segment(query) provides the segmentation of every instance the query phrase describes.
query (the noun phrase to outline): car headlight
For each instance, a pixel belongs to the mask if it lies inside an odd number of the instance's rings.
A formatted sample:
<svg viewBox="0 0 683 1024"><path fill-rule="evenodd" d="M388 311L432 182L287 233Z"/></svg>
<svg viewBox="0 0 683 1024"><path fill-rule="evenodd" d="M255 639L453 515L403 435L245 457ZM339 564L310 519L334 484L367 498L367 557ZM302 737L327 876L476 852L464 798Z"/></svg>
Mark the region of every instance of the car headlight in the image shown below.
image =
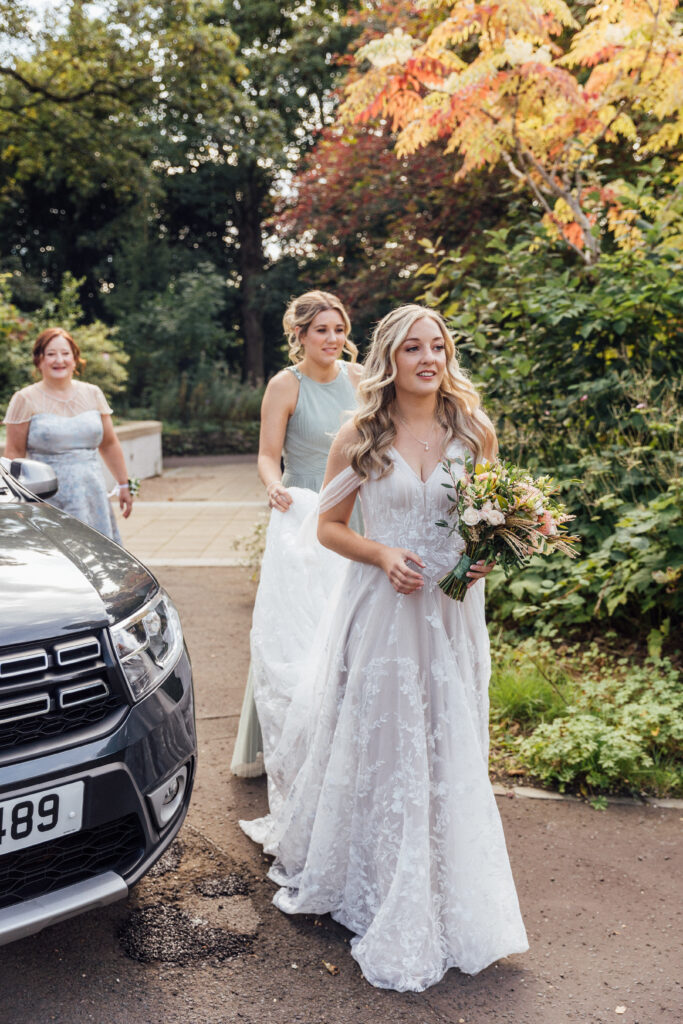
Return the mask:
<svg viewBox="0 0 683 1024"><path fill-rule="evenodd" d="M116 654L135 701L140 701L150 693L164 680L176 663L183 650L183 635L178 613L167 594L161 589L153 600L146 604L137 612L111 629L111 634Z"/></svg>

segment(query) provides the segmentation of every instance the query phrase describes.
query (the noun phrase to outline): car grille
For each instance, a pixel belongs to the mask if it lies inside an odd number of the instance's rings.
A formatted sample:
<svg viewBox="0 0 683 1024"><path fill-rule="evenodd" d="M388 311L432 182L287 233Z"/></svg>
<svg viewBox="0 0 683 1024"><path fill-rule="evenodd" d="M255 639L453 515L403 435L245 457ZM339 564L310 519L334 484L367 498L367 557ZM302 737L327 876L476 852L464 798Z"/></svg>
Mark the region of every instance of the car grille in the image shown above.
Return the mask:
<svg viewBox="0 0 683 1024"><path fill-rule="evenodd" d="M63 739L66 746L81 730L96 728L97 735L108 731L116 725L126 712L129 704L103 633L71 637L68 641L56 640L39 645L0 649L0 757L26 745L48 741L53 748L56 740Z"/></svg>
<svg viewBox="0 0 683 1024"><path fill-rule="evenodd" d="M61 888L89 878L108 870L112 870L122 875L129 871L143 855L145 847L144 835L137 816L133 814L126 817L94 828L82 830L48 843L0 856L0 909L42 896Z"/></svg>

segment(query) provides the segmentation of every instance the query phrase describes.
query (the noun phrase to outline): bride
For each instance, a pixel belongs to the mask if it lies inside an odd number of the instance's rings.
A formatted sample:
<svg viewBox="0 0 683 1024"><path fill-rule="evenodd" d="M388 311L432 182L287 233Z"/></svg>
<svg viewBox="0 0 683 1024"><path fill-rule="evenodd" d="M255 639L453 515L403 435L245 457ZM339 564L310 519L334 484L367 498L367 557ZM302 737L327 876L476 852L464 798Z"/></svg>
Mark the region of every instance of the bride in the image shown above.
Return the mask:
<svg viewBox="0 0 683 1024"><path fill-rule="evenodd" d="M448 599L436 583L455 562L464 542L436 525L448 503L442 459L495 454L496 436L476 393L456 363L453 342L439 314L412 304L393 311L378 324L365 365L358 412L332 443L320 506L318 536L323 544L349 560L318 659L311 659L300 689L319 692L308 724L307 754L284 803L270 821L264 847L277 856L268 876L281 886L273 902L286 913L328 913L354 933L351 952L372 985L418 992L439 981L451 965L473 975L499 958L528 949L495 799L488 778L488 684L490 665L482 579L491 567L477 562L470 571L472 586L462 604ZM347 525L359 492L367 536L361 537Z"/></svg>

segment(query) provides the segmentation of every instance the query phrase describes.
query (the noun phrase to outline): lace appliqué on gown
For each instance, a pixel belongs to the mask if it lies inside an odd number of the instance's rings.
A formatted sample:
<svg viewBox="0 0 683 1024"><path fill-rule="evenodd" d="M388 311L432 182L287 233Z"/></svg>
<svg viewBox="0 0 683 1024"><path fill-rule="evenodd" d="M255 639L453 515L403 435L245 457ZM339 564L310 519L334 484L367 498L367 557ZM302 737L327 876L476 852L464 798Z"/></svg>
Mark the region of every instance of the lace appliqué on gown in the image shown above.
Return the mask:
<svg viewBox="0 0 683 1024"><path fill-rule="evenodd" d="M393 472L360 488L367 537L417 551L425 563L423 591L407 596L397 594L380 568L351 562L335 597L318 655L304 667L299 691L316 695L301 744L307 754L280 807L259 829L267 851L277 854L269 876L281 886L273 902L286 913L329 913L355 933L351 952L372 985L418 992L438 981L451 965L473 974L502 957L528 948L498 812L488 776L488 687L490 664L482 583L475 584L462 603L449 600L438 588L438 580L454 563L463 544L460 537L434 525L448 503L440 467L423 483L395 451ZM298 712L295 698L288 719Z"/></svg>

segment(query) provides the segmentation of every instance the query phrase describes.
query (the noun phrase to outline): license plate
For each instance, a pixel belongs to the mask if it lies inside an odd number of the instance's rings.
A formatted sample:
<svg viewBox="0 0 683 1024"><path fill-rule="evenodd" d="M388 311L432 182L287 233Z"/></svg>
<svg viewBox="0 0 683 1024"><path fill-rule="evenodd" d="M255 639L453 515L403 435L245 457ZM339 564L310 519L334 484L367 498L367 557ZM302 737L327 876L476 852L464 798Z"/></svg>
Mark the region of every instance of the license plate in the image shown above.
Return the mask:
<svg viewBox="0 0 683 1024"><path fill-rule="evenodd" d="M79 831L82 825L84 782L78 781L61 787L51 788L12 799L0 801L0 856L9 853Z"/></svg>

